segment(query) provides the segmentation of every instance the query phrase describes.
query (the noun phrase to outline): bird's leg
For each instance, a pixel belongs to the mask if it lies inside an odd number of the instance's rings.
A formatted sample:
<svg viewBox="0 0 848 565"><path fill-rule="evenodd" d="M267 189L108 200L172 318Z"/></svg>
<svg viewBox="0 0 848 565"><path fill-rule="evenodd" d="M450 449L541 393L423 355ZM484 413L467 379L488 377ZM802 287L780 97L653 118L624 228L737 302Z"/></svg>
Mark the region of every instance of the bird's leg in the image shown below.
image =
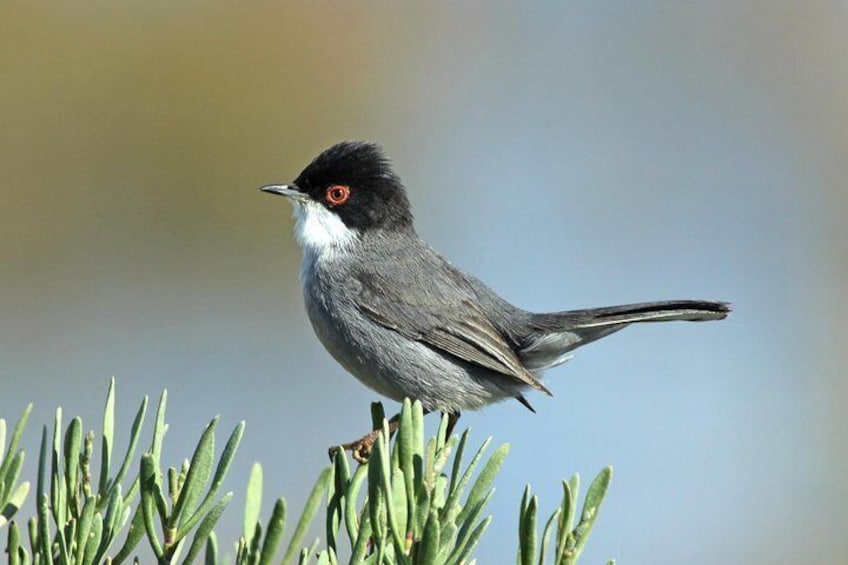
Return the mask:
<svg viewBox="0 0 848 565"><path fill-rule="evenodd" d="M329 455L331 462L339 451L350 451L353 459L359 463L363 463L367 462L373 446L382 430L381 427L370 432L361 438L351 442L329 448ZM390 435L396 431L400 423L400 413L390 419L388 423L389 431Z"/></svg>
<svg viewBox="0 0 848 565"><path fill-rule="evenodd" d="M462 414L459 411L448 413L448 420L446 434L446 439L450 438L461 415Z"/></svg>
<svg viewBox="0 0 848 565"><path fill-rule="evenodd" d="M382 430L381 427L370 432L361 438L351 442L329 448L329 455L331 462L339 451L350 451L353 459L359 463L363 463L367 462L373 446ZM446 439L450 438L461 415L460 411L448 413L448 420L446 432ZM400 422L400 414L397 414L389 420L389 433L392 434L398 429ZM423 413L427 414L431 411L427 410Z"/></svg>

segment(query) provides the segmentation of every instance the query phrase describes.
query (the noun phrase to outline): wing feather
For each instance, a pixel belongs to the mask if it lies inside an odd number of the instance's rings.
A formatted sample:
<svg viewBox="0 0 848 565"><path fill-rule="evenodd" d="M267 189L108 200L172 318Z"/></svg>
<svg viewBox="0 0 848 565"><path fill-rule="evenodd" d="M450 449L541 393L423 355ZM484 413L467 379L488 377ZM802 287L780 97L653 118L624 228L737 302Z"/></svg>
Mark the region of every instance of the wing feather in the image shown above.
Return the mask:
<svg viewBox="0 0 848 565"><path fill-rule="evenodd" d="M515 379L526 385L550 395L550 391L525 368L502 334L470 300L464 300L450 308L441 308L437 314L422 310L422 305L403 304L397 300L387 300L384 294L378 298L375 293L363 292L357 297L357 304L361 312L378 324L400 333L409 339L419 341L455 357ZM409 311L418 312L421 316L402 315Z"/></svg>

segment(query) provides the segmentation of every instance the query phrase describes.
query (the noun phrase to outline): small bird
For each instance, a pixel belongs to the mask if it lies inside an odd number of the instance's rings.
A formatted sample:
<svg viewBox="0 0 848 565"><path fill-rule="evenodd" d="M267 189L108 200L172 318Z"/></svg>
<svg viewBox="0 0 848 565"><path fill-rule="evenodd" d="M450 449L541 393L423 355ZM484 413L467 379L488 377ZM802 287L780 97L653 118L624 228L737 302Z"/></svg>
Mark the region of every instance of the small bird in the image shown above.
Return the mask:
<svg viewBox="0 0 848 565"><path fill-rule="evenodd" d="M540 379L542 372L570 360L572 350L636 323L647 322L720 320L731 311L728 303L696 300L679 300L534 314L510 304L478 279L455 267L418 236L404 185L377 143L344 141L321 152L291 184L263 186L260 190L288 198L294 205L296 237L304 251L300 275L306 309L316 335L334 359L370 389L393 400L418 399L426 411L448 413L452 427L462 410L474 410L505 399L515 399L534 412L524 393L532 389L551 395ZM359 460L366 458L376 436L374 432L344 446Z"/></svg>

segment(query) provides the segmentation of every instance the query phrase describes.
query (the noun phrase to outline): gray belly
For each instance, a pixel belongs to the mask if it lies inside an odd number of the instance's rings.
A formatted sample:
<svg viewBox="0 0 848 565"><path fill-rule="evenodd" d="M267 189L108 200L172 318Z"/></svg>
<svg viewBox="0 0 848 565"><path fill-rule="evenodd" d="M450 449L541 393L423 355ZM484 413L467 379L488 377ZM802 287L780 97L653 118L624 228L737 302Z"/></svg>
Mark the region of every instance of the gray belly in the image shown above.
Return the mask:
<svg viewBox="0 0 848 565"><path fill-rule="evenodd" d="M420 400L426 409L453 412L477 408L520 394L520 389L503 376L442 353L420 342L411 340L366 318L350 300L346 299L344 292L318 291L318 284L304 284L304 297L306 308L315 333L329 353L348 371L369 388L395 401L402 401L405 397Z"/></svg>

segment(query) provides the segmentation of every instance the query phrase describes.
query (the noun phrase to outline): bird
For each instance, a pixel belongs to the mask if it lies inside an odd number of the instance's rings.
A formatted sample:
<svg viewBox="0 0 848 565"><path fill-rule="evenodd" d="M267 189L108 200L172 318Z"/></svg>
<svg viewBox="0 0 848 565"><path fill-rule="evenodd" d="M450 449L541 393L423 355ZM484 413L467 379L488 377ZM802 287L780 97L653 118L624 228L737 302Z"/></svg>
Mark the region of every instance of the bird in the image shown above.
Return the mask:
<svg viewBox="0 0 848 565"><path fill-rule="evenodd" d="M502 400L514 399L535 413L526 396L530 390L552 395L541 379L544 371L570 360L574 350L635 323L721 320L732 311L728 302L698 300L674 300L542 313L534 313L511 304L474 276L453 265L417 235L406 188L379 144L363 141L343 141L329 147L312 160L291 183L261 186L263 192L285 197L294 205L295 236L303 250L300 278L306 310L314 332L329 354L345 369L374 392L400 403L406 398L419 401L426 412L438 411L448 415L451 429L462 411L479 409ZM376 431L343 446L359 461L365 461L376 438Z"/></svg>

